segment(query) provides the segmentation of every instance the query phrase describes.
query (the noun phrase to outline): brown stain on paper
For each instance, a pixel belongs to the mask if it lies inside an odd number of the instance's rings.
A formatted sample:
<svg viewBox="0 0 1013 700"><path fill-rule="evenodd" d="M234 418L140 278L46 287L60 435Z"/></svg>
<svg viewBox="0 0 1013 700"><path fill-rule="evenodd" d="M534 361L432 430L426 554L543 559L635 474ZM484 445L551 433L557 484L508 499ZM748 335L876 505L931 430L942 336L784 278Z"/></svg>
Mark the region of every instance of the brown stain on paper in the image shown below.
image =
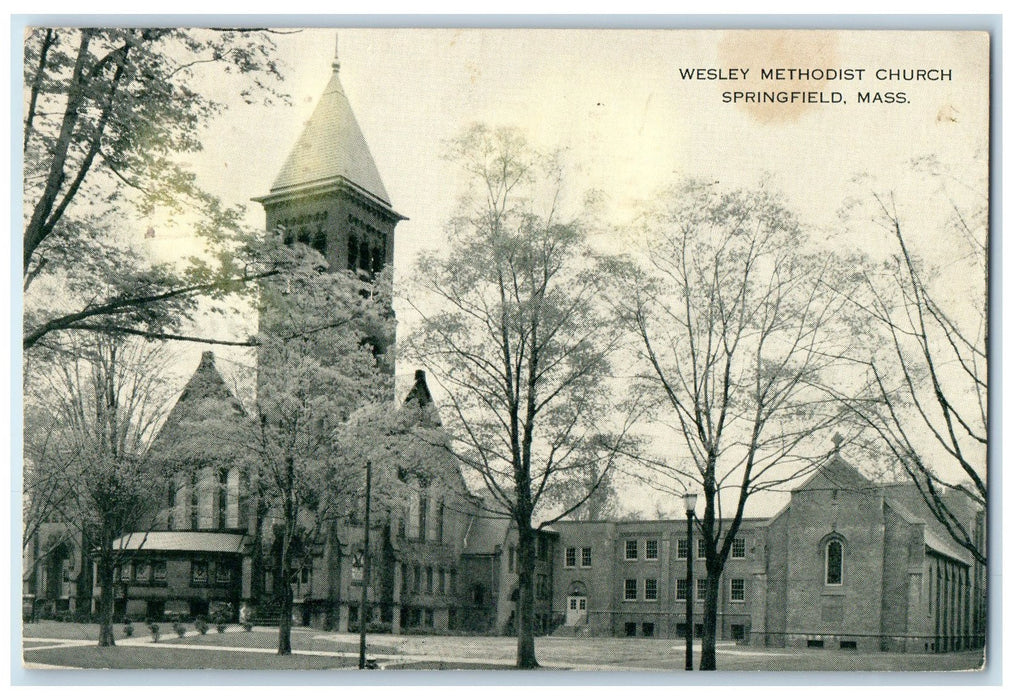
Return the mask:
<svg viewBox="0 0 1013 700"><path fill-rule="evenodd" d="M747 79L737 83L730 89L756 91L814 91L839 89L847 83L841 81L813 80L760 80L760 73L763 68L835 69L856 67L843 64L838 51L838 43L834 32L802 30L749 30L751 31L726 31L717 43L719 62L722 67L741 67L750 69ZM824 106L818 103L751 103L739 102L734 105L744 110L761 123L784 123L796 121L811 110Z"/></svg>

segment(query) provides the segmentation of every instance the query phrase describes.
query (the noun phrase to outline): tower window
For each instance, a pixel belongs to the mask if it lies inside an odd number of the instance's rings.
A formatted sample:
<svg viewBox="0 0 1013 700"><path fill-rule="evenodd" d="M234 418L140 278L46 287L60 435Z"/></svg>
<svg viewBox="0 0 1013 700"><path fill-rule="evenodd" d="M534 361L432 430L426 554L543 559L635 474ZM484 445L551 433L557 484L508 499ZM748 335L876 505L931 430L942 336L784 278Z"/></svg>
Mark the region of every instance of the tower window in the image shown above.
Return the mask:
<svg viewBox="0 0 1013 700"><path fill-rule="evenodd" d="M316 230L313 236L312 247L322 255L326 255L327 235L322 225L318 225Z"/></svg>
<svg viewBox="0 0 1013 700"><path fill-rule="evenodd" d="M347 264L348 269L353 270L357 269L358 242L358 238L353 232L349 237L348 241Z"/></svg>

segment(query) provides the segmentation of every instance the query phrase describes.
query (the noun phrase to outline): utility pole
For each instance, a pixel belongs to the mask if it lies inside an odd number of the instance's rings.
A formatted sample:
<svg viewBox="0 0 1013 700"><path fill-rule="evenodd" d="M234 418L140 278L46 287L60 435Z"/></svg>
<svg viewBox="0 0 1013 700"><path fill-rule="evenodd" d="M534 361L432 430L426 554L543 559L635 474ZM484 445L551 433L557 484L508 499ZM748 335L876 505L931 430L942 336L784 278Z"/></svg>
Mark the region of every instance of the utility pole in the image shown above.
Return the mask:
<svg viewBox="0 0 1013 700"><path fill-rule="evenodd" d="M359 644L359 658L358 669L366 669L366 630L368 595L368 588L370 576L370 562L369 545L370 523L371 489L371 460L367 460L366 469L365 514L363 554L363 571L361 601L359 615L359 631L360 635Z"/></svg>

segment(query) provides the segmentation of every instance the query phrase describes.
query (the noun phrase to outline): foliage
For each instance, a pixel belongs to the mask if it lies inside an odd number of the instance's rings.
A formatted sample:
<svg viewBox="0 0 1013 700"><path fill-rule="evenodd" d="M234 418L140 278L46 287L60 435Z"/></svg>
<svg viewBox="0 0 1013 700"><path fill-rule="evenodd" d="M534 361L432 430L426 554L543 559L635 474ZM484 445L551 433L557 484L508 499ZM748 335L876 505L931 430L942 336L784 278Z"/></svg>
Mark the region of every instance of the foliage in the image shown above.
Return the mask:
<svg viewBox="0 0 1013 700"><path fill-rule="evenodd" d="M579 509L612 470L630 423L611 425L616 393L608 380L612 369L610 359L622 336L606 321L604 303L610 278L588 245L581 220L565 220L558 210L563 176L557 159L535 152L518 131L474 126L451 144L451 156L471 178L471 190L463 196L459 215L451 221L447 254L422 256L414 279L419 293L411 301L423 318L420 330L409 339L409 355L432 372L446 391L448 447L479 478L489 494L486 509L512 518L519 532L518 666L536 667L533 639L534 517L542 518L541 527ZM589 483L586 477L592 467L598 468L599 480Z"/></svg>
<svg viewBox="0 0 1013 700"><path fill-rule="evenodd" d="M226 107L221 98L194 89L196 84L216 85L231 73L240 87L242 97L248 101L280 97L274 88L279 78L269 31L159 28L34 28L27 33L24 46L25 110L23 129L25 348L63 343L64 330L113 331L159 337L176 336L182 322L195 311L197 296L217 298L244 288L255 275L233 261L230 240L238 231L239 211L224 207L201 187L186 165L185 156L201 150L201 130ZM206 256L190 258L184 269L151 262L135 242L131 223L155 217L178 220L206 246Z"/></svg>
<svg viewBox="0 0 1013 700"><path fill-rule="evenodd" d="M713 668L718 582L751 495L799 479L818 463L809 456L821 451L812 443L821 430L836 422L840 411L814 384L837 367L851 337L836 324L844 300L821 279L830 267L828 255L813 252L800 225L776 195L763 189L724 192L715 185L690 181L665 194L643 222L648 248L641 265L626 269L627 286L616 302L619 312L640 340L643 391L657 400L658 419L673 427L682 451L675 464L666 465L674 493L703 490L703 512L699 527L706 551L708 589L705 601L702 669Z"/></svg>
<svg viewBox="0 0 1013 700"><path fill-rule="evenodd" d="M51 361L32 363L25 377L26 424L25 428L26 518L54 516L76 528L82 539L97 548L98 583L102 588L100 645L113 644L113 570L123 561L123 552L114 548L114 538L124 533L147 530L150 525L150 504L160 497L164 476L148 459L147 449L157 424L165 415L169 397L164 384L165 354L160 346L113 336L98 336L63 348ZM37 486L50 484L59 479L58 499L50 489L37 490ZM37 530L37 524L26 521L26 530ZM51 499L48 507L38 504L42 499Z"/></svg>
<svg viewBox="0 0 1013 700"><path fill-rule="evenodd" d="M307 246L297 244L272 251L287 255L278 277L261 285L255 378L256 395L243 402L242 417L215 415L192 427L193 438L170 455L173 460L227 459L242 464L255 488L257 529L261 554L272 570L280 612L279 653L291 653L290 635L292 600L290 582L318 538L327 534L326 528L349 513L359 493L363 463L354 464L339 448L339 434L351 415L365 405L389 399L392 393L391 350L394 323L389 305L391 276L388 270L370 282L343 271L325 273L323 258Z"/></svg>
<svg viewBox="0 0 1013 700"><path fill-rule="evenodd" d="M148 626L152 636L153 642L158 642L160 637L160 625L156 622L153 621L148 623Z"/></svg>

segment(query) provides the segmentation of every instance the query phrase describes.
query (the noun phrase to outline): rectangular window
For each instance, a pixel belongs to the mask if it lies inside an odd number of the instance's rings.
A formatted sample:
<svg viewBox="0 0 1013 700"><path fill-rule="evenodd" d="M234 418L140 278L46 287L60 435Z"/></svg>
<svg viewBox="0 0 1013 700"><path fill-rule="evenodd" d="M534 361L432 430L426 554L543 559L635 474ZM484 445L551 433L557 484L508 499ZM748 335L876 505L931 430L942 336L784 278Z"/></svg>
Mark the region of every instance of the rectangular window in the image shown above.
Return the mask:
<svg viewBox="0 0 1013 700"><path fill-rule="evenodd" d="M586 610L586 605L587 601L586 598L580 597L578 603L579 601L579 610L582 611Z"/></svg>
<svg viewBox="0 0 1013 700"><path fill-rule="evenodd" d="M696 601L704 601L706 596L707 580L706 578L702 578L696 580Z"/></svg>
<svg viewBox="0 0 1013 700"><path fill-rule="evenodd" d="M677 552L676 559L686 559L689 547L687 539L679 539L677 542Z"/></svg>
<svg viewBox="0 0 1013 700"><path fill-rule="evenodd" d="M745 600L745 592L744 579L735 579L731 579L730 592L730 600L740 602Z"/></svg>
<svg viewBox="0 0 1013 700"><path fill-rule="evenodd" d="M583 547L581 555L581 568L587 568L591 567L592 563L591 554L591 547Z"/></svg>
<svg viewBox="0 0 1013 700"><path fill-rule="evenodd" d="M134 579L139 583L148 583L150 579L150 565L147 563L136 563L134 569Z"/></svg>
<svg viewBox="0 0 1013 700"><path fill-rule="evenodd" d="M676 581L676 600L685 601L687 596L687 580L683 578Z"/></svg>
<svg viewBox="0 0 1013 700"><path fill-rule="evenodd" d="M231 581L231 569L225 564L220 563L216 566L215 577L216 583L223 584L229 584ZM308 583L309 579L309 572L308 568L303 568L301 571L301 582L304 584Z"/></svg>
<svg viewBox="0 0 1013 700"><path fill-rule="evenodd" d="M437 541L443 544L445 532L445 505L441 500L438 512L437 531Z"/></svg>
<svg viewBox="0 0 1013 700"><path fill-rule="evenodd" d="M645 558L648 560L658 560L658 540L647 540L645 544Z"/></svg>
<svg viewBox="0 0 1013 700"><path fill-rule="evenodd" d="M424 618L426 627L434 627L434 613L432 609L427 608L425 611L425 616Z"/></svg>
<svg viewBox="0 0 1013 700"><path fill-rule="evenodd" d="M636 628L637 626L635 622L626 622L624 627L625 631L625 635L628 637L636 637Z"/></svg>
<svg viewBox="0 0 1013 700"><path fill-rule="evenodd" d="M401 589L402 593L407 593L409 588L409 578L408 567L406 563L401 563Z"/></svg>
<svg viewBox="0 0 1013 700"><path fill-rule="evenodd" d="M658 596L657 580L652 578L645 579L645 585L644 596L645 600L657 600Z"/></svg>
<svg viewBox="0 0 1013 700"><path fill-rule="evenodd" d="M445 594L446 590L445 571L442 567L438 571L437 583L439 594Z"/></svg>
<svg viewBox="0 0 1013 700"><path fill-rule="evenodd" d="M124 567L122 576L124 581L128 582L132 580L133 576L133 572L134 566L132 563L127 563Z"/></svg>
<svg viewBox="0 0 1013 700"><path fill-rule="evenodd" d="M637 540L625 540L625 560L636 560L638 557L638 545Z"/></svg>
<svg viewBox="0 0 1013 700"><path fill-rule="evenodd" d="M637 599L637 591L638 587L636 579L626 579L624 589L624 600L630 601Z"/></svg>
<svg viewBox="0 0 1013 700"><path fill-rule="evenodd" d="M167 577L167 565L165 561L155 561L152 566L153 576L153 580L156 582L165 582Z"/></svg>
<svg viewBox="0 0 1013 700"><path fill-rule="evenodd" d="M426 593L432 594L434 588L433 583L434 577L433 572L433 568L430 566L426 566Z"/></svg>
<svg viewBox="0 0 1013 700"><path fill-rule="evenodd" d="M642 635L645 637L654 637L654 623L650 622L643 622L642 625Z"/></svg>
<svg viewBox="0 0 1013 700"><path fill-rule="evenodd" d="M450 571L450 582L448 590L449 593L453 595L456 590L457 574L456 568L452 568Z"/></svg>
<svg viewBox="0 0 1013 700"><path fill-rule="evenodd" d="M572 568L576 567L576 547L567 547L565 550L565 559L564 566L567 568Z"/></svg>
<svg viewBox="0 0 1013 700"><path fill-rule="evenodd" d="M218 522L218 527L223 529L227 527L228 479L228 471L224 469L220 469L218 476L218 489L217 500L218 510L217 514Z"/></svg>
<svg viewBox="0 0 1013 700"><path fill-rule="evenodd" d="M414 565L413 570L414 593L421 593L422 583L422 570L420 565Z"/></svg>
<svg viewBox="0 0 1013 700"><path fill-rule="evenodd" d="M511 545L508 550L508 572L512 574L515 570L516 564L516 546Z"/></svg>
<svg viewBox="0 0 1013 700"><path fill-rule="evenodd" d="M428 505L428 497L422 496L419 503L418 536L420 541L425 542L426 540L427 515Z"/></svg>
<svg viewBox="0 0 1013 700"><path fill-rule="evenodd" d="M702 539L697 541L697 559L706 559L706 548L705 543Z"/></svg>
<svg viewBox="0 0 1013 700"><path fill-rule="evenodd" d="M744 538L735 538L732 544L731 557L734 559L744 559L746 554L745 539Z"/></svg>
<svg viewBox="0 0 1013 700"><path fill-rule="evenodd" d="M196 560L191 563L191 584L207 584L209 580L208 573L208 565L207 561L201 560Z"/></svg>
<svg viewBox="0 0 1013 700"><path fill-rule="evenodd" d="M191 475L190 498L190 525L192 530L198 530L200 525L199 512L199 500L198 477L196 469Z"/></svg>

